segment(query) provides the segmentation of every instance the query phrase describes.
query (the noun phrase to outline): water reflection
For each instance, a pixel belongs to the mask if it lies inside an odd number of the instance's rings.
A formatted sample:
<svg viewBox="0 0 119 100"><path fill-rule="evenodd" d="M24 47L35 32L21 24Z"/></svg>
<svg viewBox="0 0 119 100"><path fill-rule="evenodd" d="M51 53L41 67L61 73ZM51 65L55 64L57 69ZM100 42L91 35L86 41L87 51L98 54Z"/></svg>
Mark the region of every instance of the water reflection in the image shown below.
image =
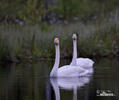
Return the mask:
<svg viewBox="0 0 119 100"><path fill-rule="evenodd" d="M67 78L50 78L51 83L54 91L55 93L56 100L60 100L60 87L62 89L69 90L73 90L73 100L77 100L77 89L79 89L86 84L88 84L90 80L91 76L86 76L88 77L81 77Z"/></svg>
<svg viewBox="0 0 119 100"><path fill-rule="evenodd" d="M50 85L54 85L50 83L50 78L48 78L51 70L54 63L54 61L40 61L31 63L26 63L7 65L0 65L0 100L55 100L55 92L58 95L57 91L53 89L54 88ZM64 79L60 78L56 79L53 79L55 86L55 87L59 88L59 96L56 97L60 99L60 100L73 100L79 99L82 100L119 100L119 61L117 60L102 59L99 61L95 61L94 70L94 72L92 76L91 77L87 77L75 79L69 78L71 79ZM97 90L108 90L112 91L115 95L114 97L98 97L96 93ZM70 62L64 61L60 64L64 65Z"/></svg>

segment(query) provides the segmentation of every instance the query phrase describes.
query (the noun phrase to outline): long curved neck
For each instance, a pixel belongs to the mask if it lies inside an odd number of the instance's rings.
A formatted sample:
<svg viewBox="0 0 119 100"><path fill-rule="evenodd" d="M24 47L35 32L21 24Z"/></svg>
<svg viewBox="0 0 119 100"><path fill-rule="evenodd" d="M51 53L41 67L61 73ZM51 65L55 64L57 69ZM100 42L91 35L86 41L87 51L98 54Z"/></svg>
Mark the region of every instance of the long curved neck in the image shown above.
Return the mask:
<svg viewBox="0 0 119 100"><path fill-rule="evenodd" d="M52 70L50 74L50 77L56 77L57 75L57 71L59 66L60 58L60 54L59 45L56 45L55 47L56 51L55 58L55 62Z"/></svg>
<svg viewBox="0 0 119 100"><path fill-rule="evenodd" d="M73 40L73 56L72 60L71 65L76 65L77 53L77 40Z"/></svg>

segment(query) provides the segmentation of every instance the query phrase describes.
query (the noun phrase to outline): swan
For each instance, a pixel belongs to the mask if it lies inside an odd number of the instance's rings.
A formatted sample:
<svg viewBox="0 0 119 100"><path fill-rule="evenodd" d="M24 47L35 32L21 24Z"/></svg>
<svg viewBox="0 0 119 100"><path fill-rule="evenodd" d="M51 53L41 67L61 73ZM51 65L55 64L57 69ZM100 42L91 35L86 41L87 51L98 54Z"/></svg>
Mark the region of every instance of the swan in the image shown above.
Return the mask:
<svg viewBox="0 0 119 100"><path fill-rule="evenodd" d="M77 58L77 38L76 34L73 34L72 38L73 40L73 55L72 62L69 64L72 66L78 66L88 71L88 73L92 73L93 71L93 67L94 61L88 58Z"/></svg>
<svg viewBox="0 0 119 100"><path fill-rule="evenodd" d="M83 85L84 87L84 85L89 83L91 77L82 77L78 78L80 77L76 77L74 78L50 78L50 81L52 86L55 93L56 100L60 100L60 89L59 88L66 90L73 90L73 100L77 100L77 89L81 88Z"/></svg>
<svg viewBox="0 0 119 100"><path fill-rule="evenodd" d="M76 66L66 65L59 68L57 67L59 67L60 57L59 43L59 39L57 38L55 38L54 41L56 53L55 58L55 62L51 72L50 73L50 77L76 77L83 76L87 75L88 72L82 68ZM72 67L69 67L70 66Z"/></svg>

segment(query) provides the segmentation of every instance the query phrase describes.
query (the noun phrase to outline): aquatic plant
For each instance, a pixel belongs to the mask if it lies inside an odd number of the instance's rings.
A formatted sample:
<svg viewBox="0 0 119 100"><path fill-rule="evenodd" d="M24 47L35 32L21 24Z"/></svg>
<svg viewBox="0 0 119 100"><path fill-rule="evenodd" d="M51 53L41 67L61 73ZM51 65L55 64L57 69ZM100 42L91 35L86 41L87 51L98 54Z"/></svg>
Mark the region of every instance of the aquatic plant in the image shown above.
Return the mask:
<svg viewBox="0 0 119 100"><path fill-rule="evenodd" d="M86 24L82 22L73 23L69 24L58 24L48 25L47 30L42 30L40 26L38 25L26 25L22 26L14 25L1 25L0 28L0 59L2 59L5 57L10 56L10 59L15 57L16 58L20 59L23 58L42 57L54 57L54 48L53 41L54 37L59 37L61 45L61 57L71 57L72 55L72 33L76 32L78 35L78 54L81 56L105 56L116 55L116 57L119 53L119 21L118 17L114 17L114 15L117 16L117 15L114 11L113 17L111 16L102 20L102 21L89 22Z"/></svg>

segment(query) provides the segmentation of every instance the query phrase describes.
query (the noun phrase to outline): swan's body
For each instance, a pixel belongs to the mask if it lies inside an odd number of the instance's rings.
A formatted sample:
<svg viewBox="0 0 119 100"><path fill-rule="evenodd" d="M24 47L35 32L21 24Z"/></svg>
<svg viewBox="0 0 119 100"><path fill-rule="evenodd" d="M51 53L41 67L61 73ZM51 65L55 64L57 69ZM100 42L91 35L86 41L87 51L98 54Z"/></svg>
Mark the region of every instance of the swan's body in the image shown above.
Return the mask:
<svg viewBox="0 0 119 100"><path fill-rule="evenodd" d="M59 67L60 57L59 42L59 41L56 37L55 41L56 55L55 59L55 63L52 70L50 74L50 77L72 77L85 76L87 73L87 71L86 71L82 68L76 66L66 65L59 68L57 67Z"/></svg>
<svg viewBox="0 0 119 100"><path fill-rule="evenodd" d="M84 69L88 71L88 73L92 73L93 71L93 67L94 61L88 58L77 58L77 39L76 34L73 34L73 57L72 61L70 65L73 66L79 66L79 67Z"/></svg>
<svg viewBox="0 0 119 100"><path fill-rule="evenodd" d="M65 65L67 66L63 66L59 68L58 69L57 76L60 77L72 77L85 76L87 74L87 70L86 72L85 70L81 68L76 66L71 66L70 68L70 65Z"/></svg>

